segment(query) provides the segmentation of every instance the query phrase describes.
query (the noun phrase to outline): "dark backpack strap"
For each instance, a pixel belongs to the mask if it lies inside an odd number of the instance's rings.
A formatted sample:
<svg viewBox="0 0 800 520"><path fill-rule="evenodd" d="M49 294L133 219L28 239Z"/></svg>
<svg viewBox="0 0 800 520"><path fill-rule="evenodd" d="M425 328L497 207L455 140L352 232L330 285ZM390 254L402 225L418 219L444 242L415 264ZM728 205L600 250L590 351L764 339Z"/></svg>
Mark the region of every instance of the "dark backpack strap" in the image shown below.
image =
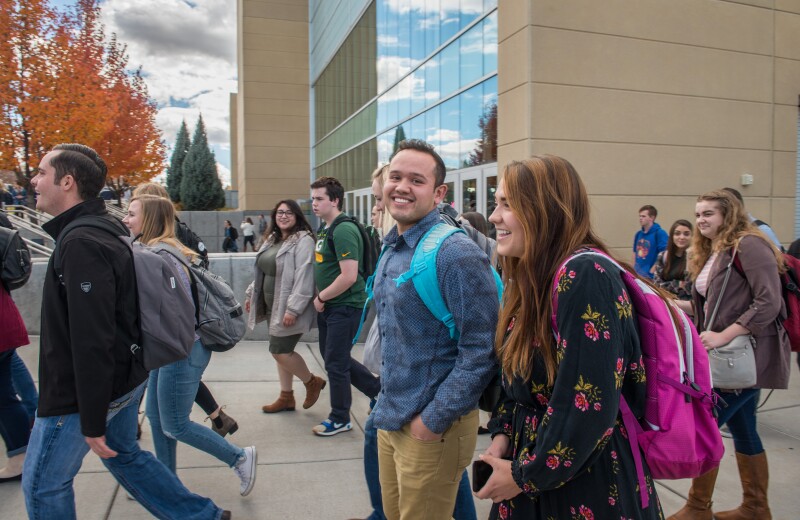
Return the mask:
<svg viewBox="0 0 800 520"><path fill-rule="evenodd" d="M63 273L61 267L61 260L60 245L62 242L73 229L81 227L90 227L102 230L116 237L120 237L120 229L102 216L92 215L86 215L77 218L64 227L56 239L53 254L53 267L61 285L64 285L63 278Z"/></svg>

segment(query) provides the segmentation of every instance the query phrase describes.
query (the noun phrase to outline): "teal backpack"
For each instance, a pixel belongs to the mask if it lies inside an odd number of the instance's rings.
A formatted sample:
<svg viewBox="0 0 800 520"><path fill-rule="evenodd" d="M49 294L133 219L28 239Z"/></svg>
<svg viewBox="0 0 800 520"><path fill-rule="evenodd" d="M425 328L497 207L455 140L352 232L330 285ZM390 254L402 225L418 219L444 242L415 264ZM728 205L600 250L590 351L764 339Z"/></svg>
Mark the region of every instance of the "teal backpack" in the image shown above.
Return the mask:
<svg viewBox="0 0 800 520"><path fill-rule="evenodd" d="M448 327L451 339L458 340L459 336L452 314L446 305L438 285L436 261L438 253L444 241L455 233L465 233L463 229L440 222L432 227L421 239L414 252L410 265L410 269L394 280L398 287L411 279L416 291L430 312ZM366 280L366 289L367 297L359 326L353 341L354 345L357 341L360 335L369 305L373 297L373 288L375 273ZM502 280L495 269L491 267L498 293L498 299L502 301L503 287ZM388 246L384 246L379 257L377 265Z"/></svg>

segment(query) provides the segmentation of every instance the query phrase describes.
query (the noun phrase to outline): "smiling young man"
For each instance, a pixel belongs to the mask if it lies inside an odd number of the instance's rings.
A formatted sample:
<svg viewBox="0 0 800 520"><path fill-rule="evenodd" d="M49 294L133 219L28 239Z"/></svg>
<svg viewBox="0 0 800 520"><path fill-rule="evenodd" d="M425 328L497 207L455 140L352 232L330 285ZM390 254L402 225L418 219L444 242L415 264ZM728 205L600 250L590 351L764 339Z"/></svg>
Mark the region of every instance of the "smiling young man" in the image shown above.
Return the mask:
<svg viewBox="0 0 800 520"><path fill-rule="evenodd" d="M341 212L344 196L344 188L338 180L332 177L321 177L312 184L312 210L324 223L317 233L315 256L315 279L318 293L313 302L318 313L319 345L329 380L331 411L327 419L312 429L315 434L321 436L332 436L352 429L349 412L352 402L351 384L370 398L375 398L380 390L380 381L368 369L351 357L352 339L357 331L361 314L366 298L362 259L363 244L360 232L354 223L344 220L346 216ZM328 237L333 227L332 241Z"/></svg>
<svg viewBox="0 0 800 520"><path fill-rule="evenodd" d="M62 232L68 224L81 217L103 219L118 227L120 235L128 235L127 228L107 213L103 200L98 197L107 175L106 165L94 150L81 144L65 144L57 146L40 161L37 174L31 182L38 195L36 208L55 216L42 227L55 239L61 258L61 278L56 274L52 256L45 275L42 301L39 374L40 398L23 470L23 487L28 515L32 519L75 519L76 515L72 483L90 449L101 458L106 468L156 518L217 519L231 518L209 499L190 493L172 472L150 453L141 450L136 440L138 404L146 386L147 374L139 355L139 330L134 269L129 248L111 233L85 226L76 228L64 236Z"/></svg>
<svg viewBox="0 0 800 520"><path fill-rule="evenodd" d="M497 290L486 254L464 233L455 233L444 241L437 255L436 264L439 288L459 334L457 339L451 338L448 327L432 315L411 283L397 283L398 278L409 270L412 257L423 236L441 220L437 206L446 194L444 162L428 143L417 140L402 141L391 161L383 190L384 205L397 223L384 239L387 249L376 271L374 297L382 338L382 391L368 421L379 430L379 465L384 511L389 520L451 517L462 472L471 461L477 438L479 397L497 367L493 349L498 310Z"/></svg>

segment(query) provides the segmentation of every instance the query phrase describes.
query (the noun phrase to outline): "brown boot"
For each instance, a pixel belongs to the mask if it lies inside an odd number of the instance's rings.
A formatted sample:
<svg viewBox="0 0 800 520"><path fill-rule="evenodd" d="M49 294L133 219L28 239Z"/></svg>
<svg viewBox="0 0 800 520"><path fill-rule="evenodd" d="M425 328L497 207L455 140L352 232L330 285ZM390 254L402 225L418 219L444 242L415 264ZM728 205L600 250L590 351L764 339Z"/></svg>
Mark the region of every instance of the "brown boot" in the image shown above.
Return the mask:
<svg viewBox="0 0 800 520"><path fill-rule="evenodd" d="M738 509L716 513L715 518L719 520L748 520L752 519L765 520L771 520L771 514L768 503L768 468L766 452L751 456L745 455L737 452L736 457L743 493L743 500Z"/></svg>
<svg viewBox="0 0 800 520"><path fill-rule="evenodd" d="M693 479L686 505L676 513L666 520L712 520L714 517L711 510L713 491L719 468L718 467L698 477Z"/></svg>
<svg viewBox="0 0 800 520"><path fill-rule="evenodd" d="M295 402L293 394L293 391L281 391L279 398L273 404L261 406L264 413L275 413L283 411L295 411Z"/></svg>
<svg viewBox="0 0 800 520"><path fill-rule="evenodd" d="M326 386L327 382L322 378L312 374L311 379L307 382L304 383L306 390L306 397L303 406L304 409L308 409L316 403L320 395L320 393Z"/></svg>
<svg viewBox="0 0 800 520"><path fill-rule="evenodd" d="M238 424L235 420L225 413L221 407L218 416L216 419L211 419L212 423L211 427L214 432L224 438L227 434L233 435L238 429ZM216 423L217 418L221 421L222 424L219 428ZM210 419L210 415L207 419Z"/></svg>

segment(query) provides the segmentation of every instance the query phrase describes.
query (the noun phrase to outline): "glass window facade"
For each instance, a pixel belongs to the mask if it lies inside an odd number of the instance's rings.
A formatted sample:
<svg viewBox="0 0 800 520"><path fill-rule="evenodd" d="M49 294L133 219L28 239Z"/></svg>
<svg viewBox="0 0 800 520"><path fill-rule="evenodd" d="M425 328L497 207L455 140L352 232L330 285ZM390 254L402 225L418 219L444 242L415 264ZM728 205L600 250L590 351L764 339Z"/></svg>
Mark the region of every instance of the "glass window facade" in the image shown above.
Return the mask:
<svg viewBox="0 0 800 520"><path fill-rule="evenodd" d="M378 164L387 162L400 139L420 138L434 145L450 171L497 162L497 0L374 0L314 85L315 115L314 176L331 175L340 178L348 191L368 187L371 173Z"/></svg>

